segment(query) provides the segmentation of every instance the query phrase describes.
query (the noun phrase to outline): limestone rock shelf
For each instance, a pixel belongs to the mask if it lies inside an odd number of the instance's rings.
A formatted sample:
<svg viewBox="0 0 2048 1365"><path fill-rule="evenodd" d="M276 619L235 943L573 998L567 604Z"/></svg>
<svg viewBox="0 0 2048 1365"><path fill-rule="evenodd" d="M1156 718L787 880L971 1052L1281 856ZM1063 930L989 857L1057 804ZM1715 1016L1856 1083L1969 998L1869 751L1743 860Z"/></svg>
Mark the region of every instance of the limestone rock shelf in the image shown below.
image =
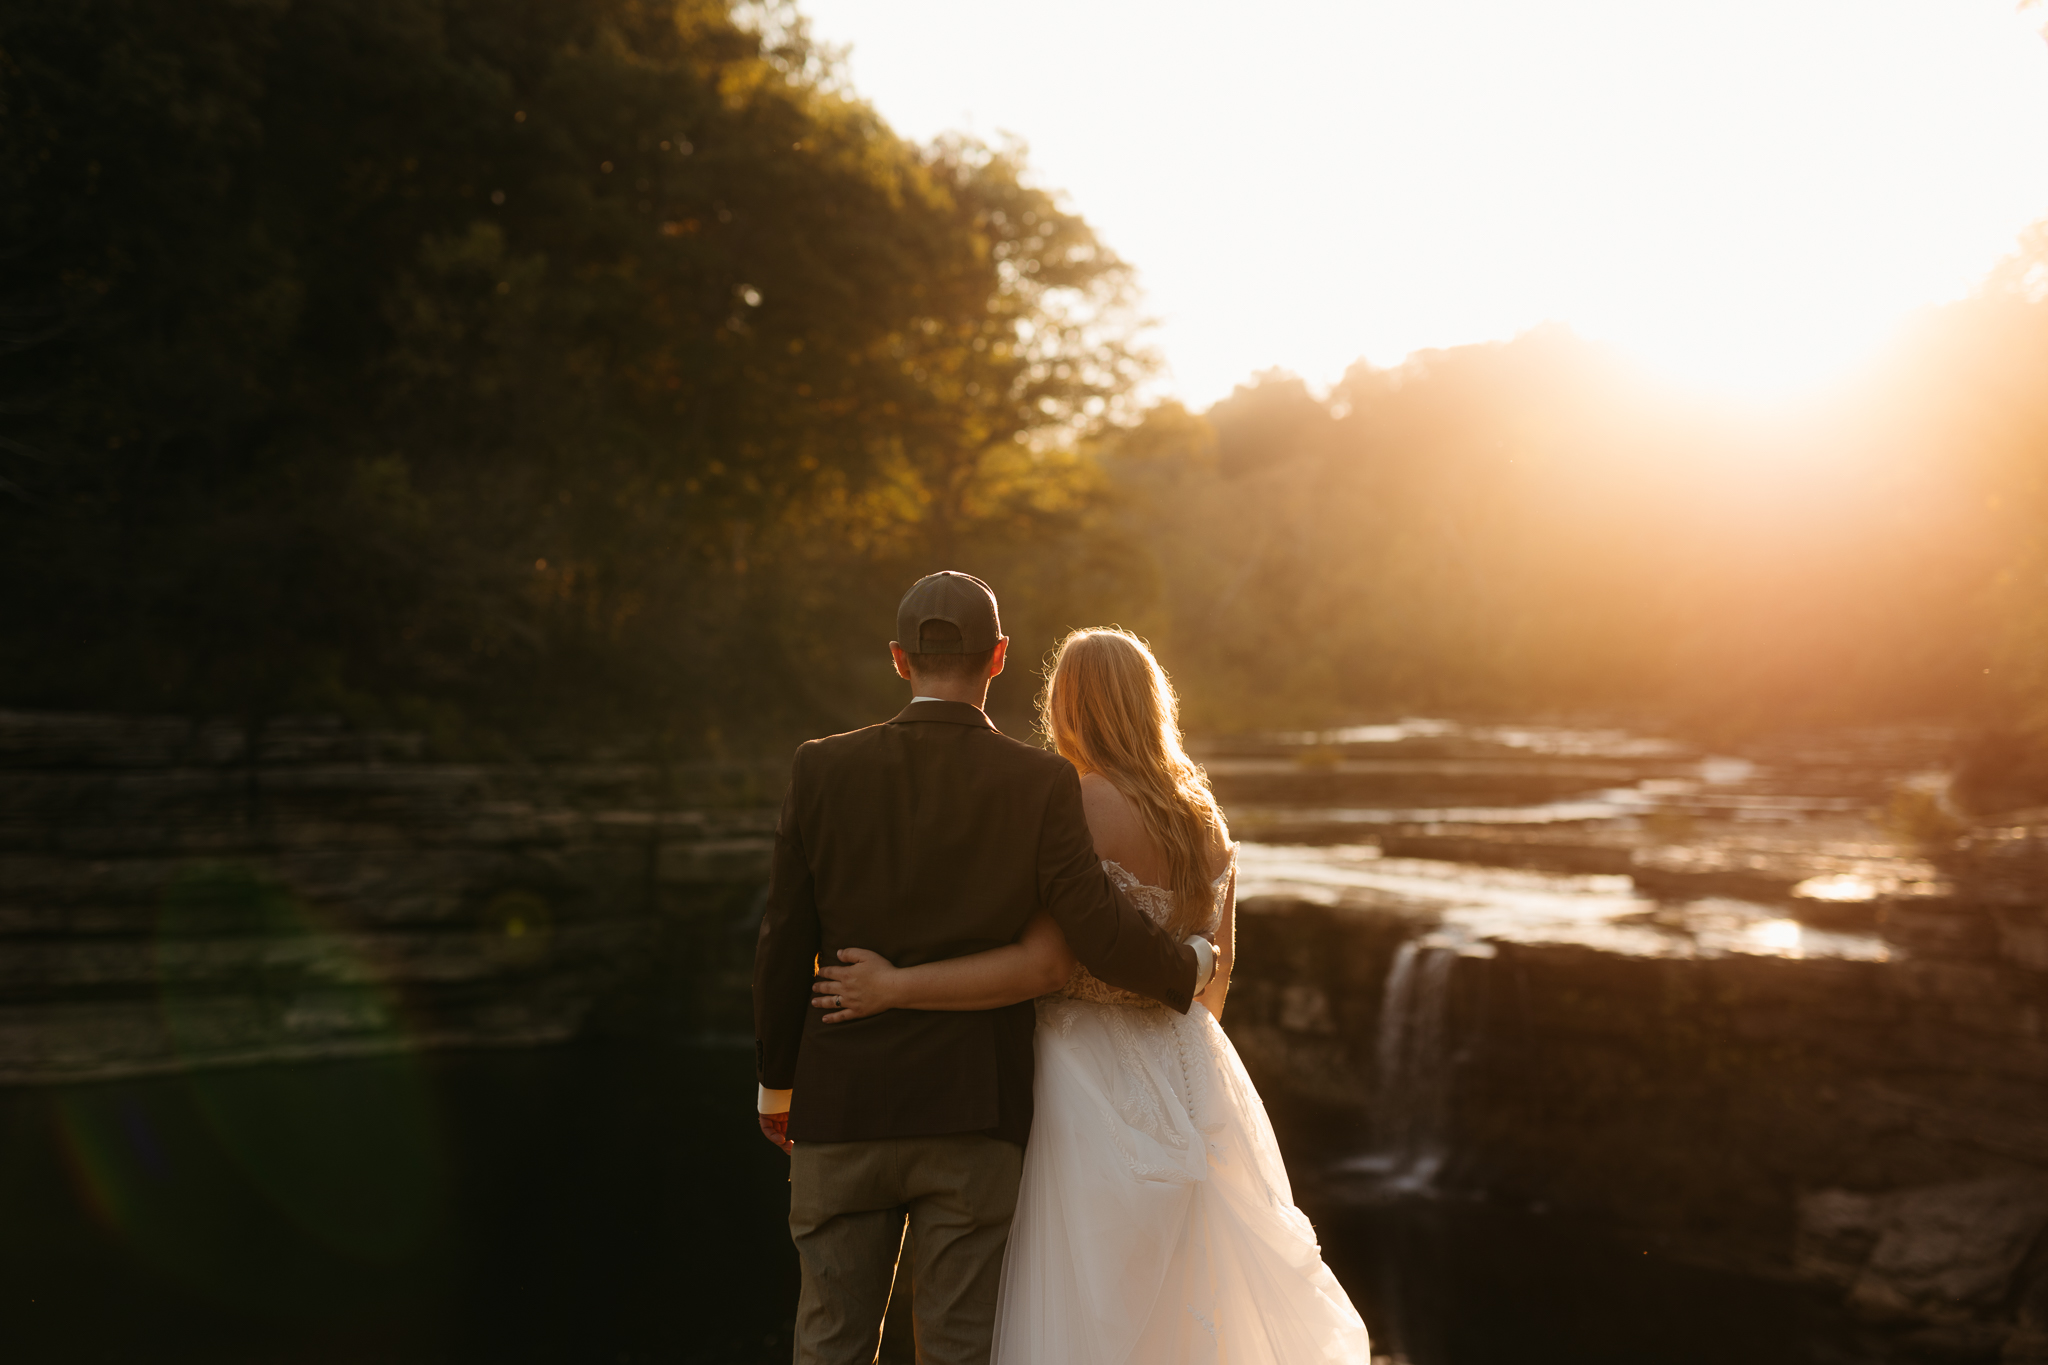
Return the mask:
<svg viewBox="0 0 2048 1365"><path fill-rule="evenodd" d="M1931 761L1933 738L1906 735L1890 746L1820 743L1721 760L1659 744L1413 728L1412 737L1217 746L1206 755L1237 833L1284 863L1296 843L1373 853L1327 894L1246 894L1228 1026L1273 1111L1310 1198L1429 1194L1489 1198L1585 1215L1686 1258L1829 1285L1925 1359L2048 1362L2048 820L2019 819L1932 845L1895 839L1872 814ZM248 728L171 720L0 714L0 1084L65 1082L190 1067L324 1058L399 1048L541 1044L594 1030L745 1036L752 943L784 770L780 766L427 762L417 740L304 721ZM1777 927L1837 931L1885 946L1867 959L1698 949L1661 955L1459 928L1460 899L1552 872L1588 883L1534 889L1616 901L1638 937L1680 933L1658 917L1713 897L1756 900ZM1862 898L1794 894L1813 878L1862 879Z"/></svg>
<svg viewBox="0 0 2048 1365"><path fill-rule="evenodd" d="M488 1046L556 1041L611 1021L659 1019L665 1027L720 1031L744 1019L749 918L766 873L777 771L742 765L664 768L632 763L447 764L422 762L416 738L352 733L330 722L273 723L259 730L175 720L0 714L0 1083L71 1081L197 1066L325 1057L421 1046Z"/></svg>
<svg viewBox="0 0 2048 1365"><path fill-rule="evenodd" d="M1668 1253L1749 1273L1826 1283L1894 1334L1902 1359L2039 1361L2048 1349L2048 976L1982 942L1939 941L1881 962L1734 954L1692 957L1633 956L1570 943L1502 942L1432 949L1430 923L1386 906L1267 896L1245 902L1228 1027L1291 1145L1323 1155L1320 1198L1384 1198L1426 1186L1444 1197L1482 1197L1591 1219ZM1433 1000L1403 985L1402 953L1442 956ZM2043 884L2009 879L2007 893L2042 898ZM2048 849L2047 832L2001 842Z"/></svg>

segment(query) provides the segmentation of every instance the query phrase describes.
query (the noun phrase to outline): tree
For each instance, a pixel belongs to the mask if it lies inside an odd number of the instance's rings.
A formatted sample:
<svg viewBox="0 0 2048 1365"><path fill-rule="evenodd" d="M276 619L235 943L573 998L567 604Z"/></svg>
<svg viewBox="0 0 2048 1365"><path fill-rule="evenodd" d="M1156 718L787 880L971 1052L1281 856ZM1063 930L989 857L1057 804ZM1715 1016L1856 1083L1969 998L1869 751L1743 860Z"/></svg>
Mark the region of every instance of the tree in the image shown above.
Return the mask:
<svg viewBox="0 0 2048 1365"><path fill-rule="evenodd" d="M1082 221L1021 180L1021 149L905 144L841 85L788 10L747 28L718 0L199 0L173 8L132 0L17 0L0 19L0 316L7 352L0 388L1 703L243 711L336 707L369 720L433 717L505 733L572 723L692 731L735 719L813 721L820 702L791 665L832 596L772 570L795 559L845 575L1078 526L1089 478L1061 449L1119 401L1140 365L1115 317L1128 273Z"/></svg>

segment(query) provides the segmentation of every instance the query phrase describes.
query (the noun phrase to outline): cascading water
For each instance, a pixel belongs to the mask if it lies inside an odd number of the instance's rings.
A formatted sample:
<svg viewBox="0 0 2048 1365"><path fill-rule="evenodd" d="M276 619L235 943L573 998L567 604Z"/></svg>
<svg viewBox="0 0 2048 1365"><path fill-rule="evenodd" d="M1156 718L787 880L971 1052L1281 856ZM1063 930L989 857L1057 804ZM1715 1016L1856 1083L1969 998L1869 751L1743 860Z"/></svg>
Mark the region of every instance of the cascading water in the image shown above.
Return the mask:
<svg viewBox="0 0 2048 1365"><path fill-rule="evenodd" d="M1411 939L1398 949L1386 979L1377 1037L1377 1079L1370 1154L1348 1164L1351 1169L1379 1176L1388 1192L1415 1193L1429 1190L1445 1159L1450 1094L1449 987L1459 952L1455 947Z"/></svg>

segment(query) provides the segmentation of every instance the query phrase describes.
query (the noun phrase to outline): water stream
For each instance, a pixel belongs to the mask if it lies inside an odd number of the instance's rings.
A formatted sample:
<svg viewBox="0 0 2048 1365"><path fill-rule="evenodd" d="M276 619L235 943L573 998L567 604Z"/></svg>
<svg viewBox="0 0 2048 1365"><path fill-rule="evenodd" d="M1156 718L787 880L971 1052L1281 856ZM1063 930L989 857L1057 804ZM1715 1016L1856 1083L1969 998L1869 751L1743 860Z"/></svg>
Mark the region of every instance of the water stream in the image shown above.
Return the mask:
<svg viewBox="0 0 2048 1365"><path fill-rule="evenodd" d="M1387 857L1373 844L1277 845L1247 842L1239 846L1239 898L1277 895L1405 913L1414 918L1418 934L1435 931L1447 944L1484 956L1489 942L1570 943L1633 956L1692 957L1743 954L1788 958L1825 957L1870 961L1887 961L1897 950L1876 933L1820 928L1794 917L1793 906L1722 896L1662 898L1644 894L1626 875L1561 873L1480 866L1444 860Z"/></svg>
<svg viewBox="0 0 2048 1365"><path fill-rule="evenodd" d="M1395 953L1385 986L1376 1042L1376 1084L1373 1096L1371 1146L1367 1154L1342 1163L1342 1170L1375 1177L1383 1192L1399 1195L1428 1194L1447 1156L1449 1105L1453 1072L1449 1031L1449 991L1459 952L1454 946L1421 938L1403 943Z"/></svg>

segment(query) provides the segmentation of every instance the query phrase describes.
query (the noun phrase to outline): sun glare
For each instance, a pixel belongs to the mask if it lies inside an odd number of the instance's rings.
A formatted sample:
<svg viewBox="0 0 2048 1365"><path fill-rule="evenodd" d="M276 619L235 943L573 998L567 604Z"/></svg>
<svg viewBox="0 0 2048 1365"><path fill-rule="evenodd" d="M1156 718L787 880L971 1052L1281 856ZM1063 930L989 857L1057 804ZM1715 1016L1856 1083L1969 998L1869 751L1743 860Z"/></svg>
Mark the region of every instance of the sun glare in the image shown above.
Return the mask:
<svg viewBox="0 0 2048 1365"><path fill-rule="evenodd" d="M1174 393L1199 406L1273 365L1327 383L1358 357L1392 365L1417 349L1499 339L1551 321L1631 352L1680 382L1752 395L1781 395L1849 371L1915 309L1966 294L2048 207L2048 64L2039 9L2019 13L2010 0L1733 0L1708 8L1610 0L1276 0L1253 11L1216 0L1045 0L1026 25L1000 7L943 0L802 0L822 39L849 45L852 84L904 133L925 138L950 128L1026 138L1037 177L1062 189L1138 272Z"/></svg>
<svg viewBox="0 0 2048 1365"><path fill-rule="evenodd" d="M1721 299L1696 299L1687 307L1656 308L1625 301L1607 306L1587 305L1573 325L1585 335L1614 344L1660 374L1687 387L1748 400L1777 400L1821 390L1850 376L1886 344L1911 301L1889 308L1869 294L1846 286L1830 293L1812 290L1813 281L1793 263L1765 261L1750 265L1744 278L1729 281Z"/></svg>
<svg viewBox="0 0 2048 1365"><path fill-rule="evenodd" d="M1803 929L1797 921L1786 919L1772 919L1757 923L1752 927L1751 936L1758 947L1768 952L1783 954L1793 954L1801 945Z"/></svg>

